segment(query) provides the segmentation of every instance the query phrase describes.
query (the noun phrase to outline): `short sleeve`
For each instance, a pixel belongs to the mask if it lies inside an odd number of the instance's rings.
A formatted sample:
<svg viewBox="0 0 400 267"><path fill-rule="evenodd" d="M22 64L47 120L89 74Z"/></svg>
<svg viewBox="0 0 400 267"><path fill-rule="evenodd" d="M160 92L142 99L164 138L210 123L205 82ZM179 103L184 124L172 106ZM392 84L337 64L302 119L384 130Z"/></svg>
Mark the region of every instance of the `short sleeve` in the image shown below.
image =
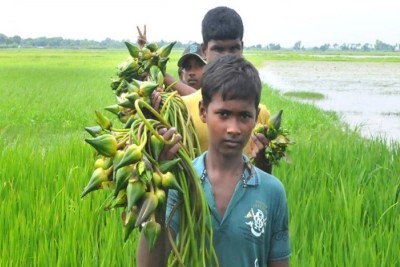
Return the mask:
<svg viewBox="0 0 400 267"><path fill-rule="evenodd" d="M271 234L270 253L267 260L281 260L286 259L290 256L291 252L289 235L288 224L289 221L287 200L283 185L277 196L277 200L275 213L272 221Z"/></svg>

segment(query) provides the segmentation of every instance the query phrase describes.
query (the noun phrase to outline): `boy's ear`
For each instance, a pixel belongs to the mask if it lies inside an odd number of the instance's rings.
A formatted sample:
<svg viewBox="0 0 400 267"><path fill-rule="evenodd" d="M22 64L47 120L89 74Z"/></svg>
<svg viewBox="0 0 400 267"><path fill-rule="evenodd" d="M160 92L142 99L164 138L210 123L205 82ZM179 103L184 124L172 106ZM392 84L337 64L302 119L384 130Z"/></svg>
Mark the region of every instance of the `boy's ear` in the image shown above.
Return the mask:
<svg viewBox="0 0 400 267"><path fill-rule="evenodd" d="M206 122L206 109L204 105L203 106L203 101L200 101L199 104L199 113L201 121L204 123Z"/></svg>
<svg viewBox="0 0 400 267"><path fill-rule="evenodd" d="M207 44L202 43L201 45L202 55L205 60L207 58L206 54L207 48Z"/></svg>

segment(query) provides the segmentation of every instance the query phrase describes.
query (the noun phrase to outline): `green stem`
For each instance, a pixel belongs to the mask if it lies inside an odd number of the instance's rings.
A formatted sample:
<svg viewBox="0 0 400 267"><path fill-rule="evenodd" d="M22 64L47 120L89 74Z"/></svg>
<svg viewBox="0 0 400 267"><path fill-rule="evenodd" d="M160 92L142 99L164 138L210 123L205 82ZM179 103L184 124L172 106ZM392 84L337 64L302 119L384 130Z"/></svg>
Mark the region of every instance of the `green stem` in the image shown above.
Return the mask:
<svg viewBox="0 0 400 267"><path fill-rule="evenodd" d="M149 110L158 120L168 128L172 128L171 127L168 122L165 121L159 113L155 110L148 104L142 100L138 98L135 102L135 107L138 115L151 133L156 136L159 140L169 145L174 144L174 139L176 138L171 138L171 140L169 141L164 139L150 124L147 120L147 119L144 115L140 107L143 106ZM175 137L175 133L174 135L173 137Z"/></svg>

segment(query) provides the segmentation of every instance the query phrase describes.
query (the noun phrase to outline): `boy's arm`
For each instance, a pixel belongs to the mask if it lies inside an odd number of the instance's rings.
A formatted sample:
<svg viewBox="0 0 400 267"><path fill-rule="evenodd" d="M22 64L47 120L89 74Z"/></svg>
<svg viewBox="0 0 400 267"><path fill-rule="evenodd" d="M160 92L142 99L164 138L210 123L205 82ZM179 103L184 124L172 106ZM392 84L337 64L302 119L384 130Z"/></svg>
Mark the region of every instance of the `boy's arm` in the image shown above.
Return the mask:
<svg viewBox="0 0 400 267"><path fill-rule="evenodd" d="M170 74L166 73L164 78L164 82L166 86L168 86L175 82L176 82L173 86L174 89L182 96L191 94L197 91L196 90L196 89L180 81L176 81Z"/></svg>
<svg viewBox="0 0 400 267"><path fill-rule="evenodd" d="M136 265L139 267L163 267L167 266L167 262L169 254L171 250L171 245L168 238L167 233L164 222L162 222L162 228L160 234L152 251L150 253L147 242L142 231L141 232L137 250ZM174 239L175 234L173 234Z"/></svg>
<svg viewBox="0 0 400 267"><path fill-rule="evenodd" d="M196 89L179 81L177 81L177 82L173 87L181 96L186 95L188 95L195 92L197 90ZM138 26L137 25L138 35L137 42L140 47L144 47L147 42L146 31L146 25L144 25L144 29L142 34L142 32ZM165 85L168 86L176 81L172 76L166 73L164 79Z"/></svg>
<svg viewBox="0 0 400 267"><path fill-rule="evenodd" d="M152 251L150 251L146 240L143 231L141 231L137 252L136 265L139 267L163 267L167 266L167 262L169 254L172 248L168 236L167 230L165 226L165 214L161 215L156 215L156 221L161 224L161 231ZM157 131L161 134L165 140L171 140L172 137L175 136L174 143L170 145L166 145L159 156L160 160L169 160L173 159L178 152L180 146L179 141L181 140L181 136L176 134L175 128L171 128L167 130L166 128L162 128ZM174 230L170 229L173 239L175 239L175 235Z"/></svg>

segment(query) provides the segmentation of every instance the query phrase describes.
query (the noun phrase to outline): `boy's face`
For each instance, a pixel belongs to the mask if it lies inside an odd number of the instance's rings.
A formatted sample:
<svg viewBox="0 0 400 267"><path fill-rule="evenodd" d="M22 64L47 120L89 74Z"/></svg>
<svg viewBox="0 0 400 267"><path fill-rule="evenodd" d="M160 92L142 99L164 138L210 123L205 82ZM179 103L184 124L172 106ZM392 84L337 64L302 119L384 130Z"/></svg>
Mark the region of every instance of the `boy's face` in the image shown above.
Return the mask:
<svg viewBox="0 0 400 267"><path fill-rule="evenodd" d="M249 139L256 122L257 112L254 101L237 99L224 101L220 93L213 95L212 99L207 108L200 103L200 115L202 122L207 123L208 131L208 150L218 153L223 156L228 157L242 155L243 150Z"/></svg>
<svg viewBox="0 0 400 267"><path fill-rule="evenodd" d="M205 65L201 60L194 56L187 58L187 60L182 64L182 68L181 81L185 83L198 90L201 86L201 81L203 73L203 69Z"/></svg>
<svg viewBox="0 0 400 267"><path fill-rule="evenodd" d="M202 51L205 58L208 63L212 62L212 61L225 55L232 54L239 56L242 56L243 52L243 44L241 40L239 39L229 39L225 40L210 40L207 44L203 44L202 47Z"/></svg>

